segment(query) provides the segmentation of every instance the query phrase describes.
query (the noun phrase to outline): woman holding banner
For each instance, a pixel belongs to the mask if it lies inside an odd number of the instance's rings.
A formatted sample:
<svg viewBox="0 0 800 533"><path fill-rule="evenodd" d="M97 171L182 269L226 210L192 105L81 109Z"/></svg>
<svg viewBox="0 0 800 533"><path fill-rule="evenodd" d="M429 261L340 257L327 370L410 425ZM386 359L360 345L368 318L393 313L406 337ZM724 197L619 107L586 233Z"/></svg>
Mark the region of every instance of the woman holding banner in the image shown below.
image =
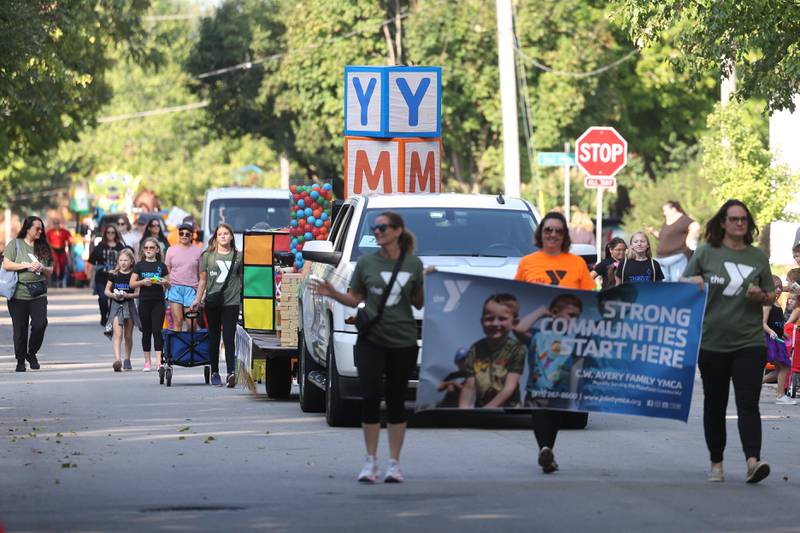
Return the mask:
<svg viewBox="0 0 800 533"><path fill-rule="evenodd" d="M570 289L591 290L596 287L584 260L579 256L569 253L571 243L566 220L562 213L548 212L534 233L535 244L539 250L522 258L515 276L515 280L557 286ZM557 434L564 415L562 411L550 410L533 405L532 426L539 448L538 463L546 474L554 473L558 468L553 450Z"/></svg>
<svg viewBox="0 0 800 533"><path fill-rule="evenodd" d="M311 280L311 288L322 296L328 296L349 307L359 308L359 316L365 311L369 322L368 332L359 327L359 337L355 347L359 380L362 393L362 425L367 453L366 461L357 479L363 483L375 483L379 474L376 457L380 430L380 410L381 390L385 382L390 458L384 481L397 483L404 480L398 463L406 429L404 402L409 379L416 365L418 351L416 322L413 316L412 306L420 310L423 305L423 264L414 254L415 236L405 228L403 217L387 210L376 217L371 230L380 248L377 253L362 256L356 264L347 293L339 292L328 282L318 278Z"/></svg>
<svg viewBox="0 0 800 533"><path fill-rule="evenodd" d="M702 378L704 394L704 430L711 461L709 481L720 482L724 480L722 464L726 438L726 411L731 380L735 393L740 437L747 463L746 483L756 483L769 475L770 466L760 459L762 435L759 402L766 351L762 323L763 317L762 306L771 305L775 298L775 289L767 257L762 251L752 245L757 228L752 215L746 205L738 200L728 200L707 223L704 234L707 243L696 251L685 270L683 280L694 283L702 290L707 286L708 294L698 364Z"/></svg>

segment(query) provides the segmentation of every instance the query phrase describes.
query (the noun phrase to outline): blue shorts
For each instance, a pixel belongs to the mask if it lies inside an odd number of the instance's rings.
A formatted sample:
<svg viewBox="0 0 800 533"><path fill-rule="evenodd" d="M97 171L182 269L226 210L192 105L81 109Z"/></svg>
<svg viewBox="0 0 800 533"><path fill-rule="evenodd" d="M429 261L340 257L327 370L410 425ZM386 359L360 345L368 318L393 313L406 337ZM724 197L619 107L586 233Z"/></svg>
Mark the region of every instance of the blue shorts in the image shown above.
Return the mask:
<svg viewBox="0 0 800 533"><path fill-rule="evenodd" d="M190 307L193 303L196 296L196 289L190 286L177 285L169 287L166 293L166 299L171 302L179 303L185 307Z"/></svg>

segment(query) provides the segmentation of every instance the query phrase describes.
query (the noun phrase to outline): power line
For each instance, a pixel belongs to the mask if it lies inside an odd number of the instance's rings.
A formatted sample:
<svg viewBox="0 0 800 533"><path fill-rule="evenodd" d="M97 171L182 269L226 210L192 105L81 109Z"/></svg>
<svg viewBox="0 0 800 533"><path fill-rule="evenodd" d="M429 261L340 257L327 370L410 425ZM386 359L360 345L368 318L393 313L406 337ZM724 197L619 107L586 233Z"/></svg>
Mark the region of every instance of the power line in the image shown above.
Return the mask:
<svg viewBox="0 0 800 533"><path fill-rule="evenodd" d="M640 49L634 49L619 59L609 64L590 71L582 72L569 72L556 70L526 55L522 49L517 46L516 50L523 59L537 68L555 75L576 78L583 78L596 76L614 68L636 55L640 53Z"/></svg>
<svg viewBox="0 0 800 533"><path fill-rule="evenodd" d="M209 105L208 100L184 105L168 107L139 112L119 115L102 117L98 118L98 123L107 123L138 118L142 118L152 116L165 114L181 112L202 108Z"/></svg>

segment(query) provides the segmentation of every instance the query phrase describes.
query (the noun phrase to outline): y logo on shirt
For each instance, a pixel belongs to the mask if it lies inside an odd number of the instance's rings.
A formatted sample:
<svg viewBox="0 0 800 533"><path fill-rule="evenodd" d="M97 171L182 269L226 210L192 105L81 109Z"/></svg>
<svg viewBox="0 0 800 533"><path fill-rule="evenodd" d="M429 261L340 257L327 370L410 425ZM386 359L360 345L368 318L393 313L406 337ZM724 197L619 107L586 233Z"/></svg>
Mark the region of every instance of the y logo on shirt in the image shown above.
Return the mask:
<svg viewBox="0 0 800 533"><path fill-rule="evenodd" d="M219 273L215 279L215 284L223 284L227 278L231 265L231 261L217 260L216 262L219 269Z"/></svg>
<svg viewBox="0 0 800 533"><path fill-rule="evenodd" d="M545 270L546 274L550 280L550 284L553 285L558 286L561 280L563 280L567 272L563 270Z"/></svg>
<svg viewBox="0 0 800 533"><path fill-rule="evenodd" d="M754 271L754 267L747 265L725 261L723 264L729 276L730 280L727 286L723 291L723 295L728 296L735 296L739 294L743 287L745 279Z"/></svg>
<svg viewBox="0 0 800 533"><path fill-rule="evenodd" d="M389 306L393 306L398 304L400 300L402 288L404 287L410 278L411 274L408 272L398 272L395 282L391 289L386 305ZM381 272L381 276L385 283L388 284L391 278L392 272Z"/></svg>

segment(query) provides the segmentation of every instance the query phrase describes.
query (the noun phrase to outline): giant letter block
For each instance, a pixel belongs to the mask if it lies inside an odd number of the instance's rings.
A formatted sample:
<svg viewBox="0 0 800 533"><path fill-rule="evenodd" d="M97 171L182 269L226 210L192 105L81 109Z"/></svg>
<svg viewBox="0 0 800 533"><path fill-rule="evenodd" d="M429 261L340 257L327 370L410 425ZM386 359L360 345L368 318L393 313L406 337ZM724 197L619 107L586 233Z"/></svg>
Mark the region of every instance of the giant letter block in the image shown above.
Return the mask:
<svg viewBox="0 0 800 533"><path fill-rule="evenodd" d="M346 137L344 169L345 181L345 197L360 194L388 194L398 192L417 193L428 192L432 193L441 192L441 140L437 138L427 139L410 138L382 139L355 137Z"/></svg>
<svg viewBox="0 0 800 533"><path fill-rule="evenodd" d="M404 137L439 137L441 132L441 67L387 67L345 66L345 135L383 138Z"/></svg>

